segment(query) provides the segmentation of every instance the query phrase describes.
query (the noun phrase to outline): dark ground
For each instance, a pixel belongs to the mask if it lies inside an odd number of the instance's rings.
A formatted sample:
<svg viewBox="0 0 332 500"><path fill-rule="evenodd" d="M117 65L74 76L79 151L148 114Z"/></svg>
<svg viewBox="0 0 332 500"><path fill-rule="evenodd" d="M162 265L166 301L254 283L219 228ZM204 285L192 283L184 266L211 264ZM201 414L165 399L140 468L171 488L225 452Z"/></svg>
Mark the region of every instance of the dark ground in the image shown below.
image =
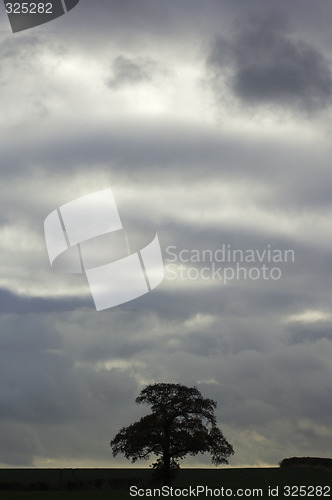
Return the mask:
<svg viewBox="0 0 332 500"><path fill-rule="evenodd" d="M69 499L82 500L118 500L134 498L136 496L130 496L130 486L135 485L143 489L153 489L161 486L152 482L152 469L0 469L0 500L65 500ZM269 499L276 498L309 498L332 499L332 472L322 468L291 467L284 468L194 469L181 469L176 477L173 486L173 492L168 491L168 498L186 498L178 494L181 488L194 487L198 485L210 488L208 495L202 493L196 494L196 498L208 498L249 497ZM146 497L143 492L137 498L150 498L154 496L148 492ZM156 490L154 498L162 498ZM195 498L194 494L187 498Z"/></svg>

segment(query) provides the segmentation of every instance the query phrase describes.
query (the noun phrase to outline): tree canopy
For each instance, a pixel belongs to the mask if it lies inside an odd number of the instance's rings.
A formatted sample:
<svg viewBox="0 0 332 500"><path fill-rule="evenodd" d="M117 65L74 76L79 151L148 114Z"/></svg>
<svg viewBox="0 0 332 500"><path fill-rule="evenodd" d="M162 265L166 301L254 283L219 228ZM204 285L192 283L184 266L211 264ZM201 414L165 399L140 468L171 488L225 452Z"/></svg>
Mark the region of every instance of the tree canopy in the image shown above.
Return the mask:
<svg viewBox="0 0 332 500"><path fill-rule="evenodd" d="M114 457L121 452L127 458L135 462L139 459L149 459L151 454L159 457L153 468L162 469L165 484L170 484L171 469L179 467L179 460L188 455L194 456L200 453L210 453L212 457L212 464L219 465L228 463L228 457L234 453L232 445L227 442L216 422L215 411L217 403L211 399L204 398L196 387L188 387L179 384L157 383L146 387L135 400L137 404L145 403L151 407L152 413L143 417L138 421L120 430L110 444Z"/></svg>

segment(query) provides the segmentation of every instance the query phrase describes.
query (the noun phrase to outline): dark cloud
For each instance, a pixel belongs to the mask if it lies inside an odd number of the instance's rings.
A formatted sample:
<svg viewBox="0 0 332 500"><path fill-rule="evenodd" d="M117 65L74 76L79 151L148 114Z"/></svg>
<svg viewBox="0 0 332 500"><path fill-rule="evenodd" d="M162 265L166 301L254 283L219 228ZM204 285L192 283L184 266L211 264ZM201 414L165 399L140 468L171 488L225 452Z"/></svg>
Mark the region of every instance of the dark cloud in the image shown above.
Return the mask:
<svg viewBox="0 0 332 500"><path fill-rule="evenodd" d="M41 448L37 433L26 424L22 424L15 422L8 422L2 422L0 433L0 462L8 464L9 467L18 467L16 466L32 467L33 465L34 456L38 455L41 451Z"/></svg>
<svg viewBox="0 0 332 500"><path fill-rule="evenodd" d="M316 320L318 321L313 321L308 324L308 323L301 321L295 321L289 325L290 334L289 339L290 344L297 344L318 342L322 339L326 339L332 341L332 321Z"/></svg>
<svg viewBox="0 0 332 500"><path fill-rule="evenodd" d="M185 0L162 2L147 0L81 2L72 12L38 30L5 39L0 46L0 80L2 84L1 199L0 380L0 462L5 465L80 466L118 465L112 458L109 443L121 426L129 424L146 411L133 403L141 388L152 381L177 382L200 387L204 395L218 401L218 419L236 450L232 465L274 465L286 455L329 453L331 356L330 323L294 322L290 319L310 311L329 311L332 303L329 225L331 202L331 148L321 132L326 124L319 113L306 132L293 114L289 123L292 133L279 134L282 127L266 127L259 115L253 127L246 120L248 108L313 111L329 105L331 93L329 66L323 54L329 54L331 8L322 2L288 2L284 18L267 0ZM295 250L296 262L282 266L282 280L275 282L236 280L230 284L164 281L156 290L132 302L98 313L94 309L91 296L78 277L56 275L49 265L43 239L43 220L50 211L84 193L112 186L121 216L125 216L135 227L146 226L157 229L163 251L169 244L181 249L218 249L223 243L239 249L263 249L269 244L274 248ZM216 33L223 33L224 40L218 38L208 61L218 97L235 102L241 119L238 128L226 105L225 122L216 121L202 82L206 49ZM139 84L151 84L152 97L135 108ZM36 101L48 111L42 119L33 109ZM105 73L112 91L105 87ZM164 78L163 68L173 71ZM265 9L269 15L256 15Z"/></svg>
<svg viewBox="0 0 332 500"><path fill-rule="evenodd" d="M32 314L23 317L16 314L0 314L0 419L1 423L0 442L0 462L18 466L33 466L35 458L42 454L50 456L74 456L76 460L96 454L107 458L108 444L121 422L123 404L128 405L133 402L137 391L137 385L131 372L120 369L94 369L93 364L86 364L82 358L77 365L77 332L81 338L81 342L87 351L101 340L97 334L96 343L91 338L91 332L86 324L86 334L83 328L76 332L76 318L69 313L62 313L63 327L59 322L58 313ZM76 338L74 343L64 337L72 335ZM82 435L89 436L85 443ZM63 328L66 332L65 336L60 332ZM72 432L73 421L76 430ZM109 419L114 421L110 426Z"/></svg>
<svg viewBox="0 0 332 500"><path fill-rule="evenodd" d="M151 81L153 71L155 67L155 63L151 60L139 58L137 60L122 56L118 56L113 62L112 67L112 75L106 79L106 83L111 89L116 90L125 86L129 86L145 82Z"/></svg>
<svg viewBox="0 0 332 500"><path fill-rule="evenodd" d="M65 297L54 298L34 297L29 297L22 295L18 295L6 289L0 289L0 314L9 313L14 312L18 314L39 313L58 311L69 311L84 307L93 307L92 299L84 297L79 298Z"/></svg>
<svg viewBox="0 0 332 500"><path fill-rule="evenodd" d="M329 61L324 57L318 49L288 32L287 28L277 19L273 18L247 26L231 40L220 38L216 40L208 60L208 65L214 72L213 84L218 97L222 101L222 92L227 88L242 102L251 106L272 106L289 110L298 110L312 113L324 109L331 104L332 92L332 78Z"/></svg>
<svg viewBox="0 0 332 500"><path fill-rule="evenodd" d="M258 136L243 135L240 139L236 134L214 130L199 124L182 123L175 120L150 118L147 122L135 116L132 120L124 119L120 122L110 121L106 127L98 123L80 125L71 120L68 130L64 130L60 123L39 125L38 133L28 130L21 139L19 149L14 147L16 137L4 132L5 141L0 145L0 152L3 159L1 175L19 179L22 172L34 173L37 177L56 176L60 172L65 184L69 177L82 170L91 171L91 164L96 172L101 169L105 172L117 171L122 172L136 183L159 180L161 175L169 182L175 179L182 183L190 175L193 181L204 178L208 174L222 182L231 179L237 180L240 176L239 187L244 179L252 180L255 174L269 186L272 179L277 181L273 188L273 192L282 197L287 189L288 202L292 204L293 196L289 195L295 192L298 198L305 189L305 194L319 201L320 188L325 185L326 195L329 190L326 181L331 175L325 152L321 149L314 149L311 143L302 145L300 150L284 138L272 137L263 139ZM313 175L310 167L315 161L315 173L319 170L320 176Z"/></svg>

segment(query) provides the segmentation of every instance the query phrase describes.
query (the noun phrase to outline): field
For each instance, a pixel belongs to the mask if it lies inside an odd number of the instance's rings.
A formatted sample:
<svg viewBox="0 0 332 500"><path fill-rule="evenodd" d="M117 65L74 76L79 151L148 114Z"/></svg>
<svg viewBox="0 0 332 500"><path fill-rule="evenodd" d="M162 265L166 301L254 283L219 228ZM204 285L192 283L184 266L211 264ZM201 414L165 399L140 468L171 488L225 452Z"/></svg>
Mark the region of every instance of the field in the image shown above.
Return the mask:
<svg viewBox="0 0 332 500"><path fill-rule="evenodd" d="M121 500L133 498L152 498L159 498L158 491L160 486L151 482L151 470L147 469L0 469L0 498L6 500L113 500ZM332 473L328 470L300 467L286 468L194 469L183 469L179 472L173 485L173 490L164 490L165 498L216 498L243 497L270 499L293 498L332 498ZM130 496L129 487L137 484L137 496ZM210 488L203 492L204 487ZM201 489L197 490L198 485Z"/></svg>

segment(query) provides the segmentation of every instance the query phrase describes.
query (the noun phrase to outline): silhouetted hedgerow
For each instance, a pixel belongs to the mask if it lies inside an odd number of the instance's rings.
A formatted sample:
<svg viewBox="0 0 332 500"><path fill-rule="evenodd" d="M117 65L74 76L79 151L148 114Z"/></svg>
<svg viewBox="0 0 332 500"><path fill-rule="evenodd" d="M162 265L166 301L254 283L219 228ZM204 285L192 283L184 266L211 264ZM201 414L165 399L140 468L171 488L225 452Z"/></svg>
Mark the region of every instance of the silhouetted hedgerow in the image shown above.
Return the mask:
<svg viewBox="0 0 332 500"><path fill-rule="evenodd" d="M283 459L280 463L280 467L307 467L322 468L330 470L332 473L332 458L308 457L294 457L290 458Z"/></svg>

